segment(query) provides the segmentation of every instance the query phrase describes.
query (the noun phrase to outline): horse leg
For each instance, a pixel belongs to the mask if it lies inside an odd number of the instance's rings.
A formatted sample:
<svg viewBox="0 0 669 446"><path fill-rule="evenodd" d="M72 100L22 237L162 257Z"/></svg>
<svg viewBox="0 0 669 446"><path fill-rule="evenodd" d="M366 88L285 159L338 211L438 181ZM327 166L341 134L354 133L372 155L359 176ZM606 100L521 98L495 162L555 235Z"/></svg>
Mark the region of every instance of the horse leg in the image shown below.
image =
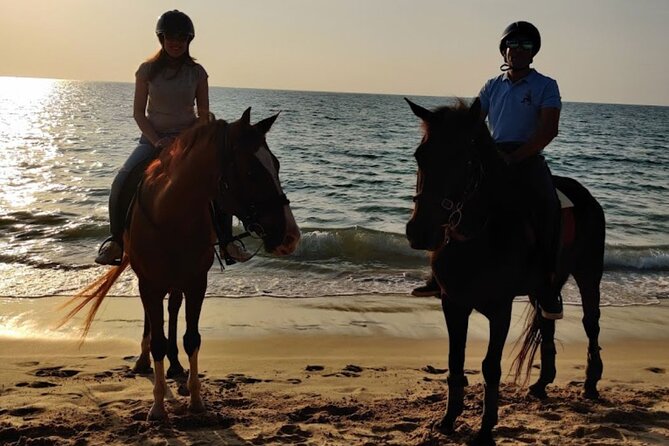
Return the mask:
<svg viewBox="0 0 669 446"><path fill-rule="evenodd" d="M145 311L144 320L144 325L142 338L141 345L141 351L140 355L135 364L132 370L136 373L141 374L148 374L153 372L151 367L150 350L150 324L148 316Z"/></svg>
<svg viewBox="0 0 669 446"><path fill-rule="evenodd" d="M206 288L206 274L196 288L189 291L186 295L186 332L183 337L184 347L189 359L189 372L187 386L191 396L189 407L190 412L200 413L205 411L205 407L200 394L200 382L198 374L198 355L201 343L201 338L198 327L200 314Z"/></svg>
<svg viewBox="0 0 669 446"><path fill-rule="evenodd" d="M444 294L441 299L443 312L445 316L449 339L449 375L447 379L448 385L448 403L446 413L441 420L438 425L439 430L445 433L453 432L456 419L463 412L464 406L464 389L468 384L464 371L465 350L468 326L468 320L472 310L471 308L463 307L453 304Z"/></svg>
<svg viewBox="0 0 669 446"><path fill-rule="evenodd" d="M178 316L183 300L183 294L179 291L174 291L174 290L169 293L168 300L168 313L169 317L168 328L168 338L167 355L170 365L167 371L167 379L177 379L186 376L185 371L180 363L178 358L177 331Z"/></svg>
<svg viewBox="0 0 669 446"><path fill-rule="evenodd" d="M602 274L591 271L586 273L578 272L574 272L573 275L578 286L581 295L584 314L582 322L589 340L586 373L586 380L584 384L584 395L586 398L595 399L599 398L599 393L597 389L597 383L601 378L603 371L603 364L600 354L601 347L599 345L598 339L600 330L599 321L601 313L599 308L600 300L600 290L599 286Z"/></svg>
<svg viewBox="0 0 669 446"><path fill-rule="evenodd" d="M481 427L476 437L477 443L492 443L492 430L498 422L499 388L501 377L501 363L503 350L510 327L513 297L500 300L500 304L483 314L489 319L490 332L487 352L482 364L482 372L485 384L483 414Z"/></svg>
<svg viewBox="0 0 669 446"><path fill-rule="evenodd" d="M150 344L151 352L154 362L154 387L153 391L154 401L147 417L147 421L159 421L167 419L167 413L164 406L164 399L167 389L167 385L165 377L164 360L167 348L167 341L165 337L163 328L164 318L163 302L164 294L157 290L149 289L140 282L140 293L145 312L148 317L150 325Z"/></svg>
<svg viewBox="0 0 669 446"><path fill-rule="evenodd" d="M556 374L556 349L554 341L555 331L555 321L546 319L541 316L540 312L537 312L537 318L541 335L541 343L540 347L541 361L540 375L536 382L530 386L529 391L530 395L540 399L547 398L546 386L554 381ZM533 296L531 301L536 302Z"/></svg>

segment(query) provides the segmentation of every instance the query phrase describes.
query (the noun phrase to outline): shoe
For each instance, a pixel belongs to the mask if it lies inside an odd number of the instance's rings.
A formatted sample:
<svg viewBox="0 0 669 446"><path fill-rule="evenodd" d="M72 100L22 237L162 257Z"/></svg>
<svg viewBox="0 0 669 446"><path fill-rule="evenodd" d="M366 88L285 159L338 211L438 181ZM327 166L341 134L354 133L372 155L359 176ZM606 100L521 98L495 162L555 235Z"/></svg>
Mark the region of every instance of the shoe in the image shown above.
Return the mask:
<svg viewBox="0 0 669 446"><path fill-rule="evenodd" d="M228 243L225 248L225 254L229 255L234 261L242 263L247 261L253 257L253 254L246 250L243 244L239 240L235 240Z"/></svg>
<svg viewBox="0 0 669 446"><path fill-rule="evenodd" d="M121 259L123 255L123 250L119 243L113 240L108 239L101 245L98 256L96 257L95 262L102 265L117 265L121 263Z"/></svg>
<svg viewBox="0 0 669 446"><path fill-rule="evenodd" d="M441 293L441 289L440 288L434 279L435 278L430 278L425 285L415 288L411 293L412 296L419 297L439 297Z"/></svg>
<svg viewBox="0 0 669 446"><path fill-rule="evenodd" d="M541 314L543 318L550 320L558 320L563 318L563 305L561 295L557 294L554 299L549 300L551 301L546 300L543 302L539 303L541 310Z"/></svg>

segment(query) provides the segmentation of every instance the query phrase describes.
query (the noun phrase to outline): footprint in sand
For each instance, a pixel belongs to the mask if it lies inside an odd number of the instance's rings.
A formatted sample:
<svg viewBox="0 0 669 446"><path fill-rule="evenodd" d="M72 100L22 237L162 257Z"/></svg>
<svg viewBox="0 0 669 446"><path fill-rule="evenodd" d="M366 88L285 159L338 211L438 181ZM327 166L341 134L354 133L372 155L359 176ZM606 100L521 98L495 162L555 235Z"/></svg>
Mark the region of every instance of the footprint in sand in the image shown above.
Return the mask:
<svg viewBox="0 0 669 446"><path fill-rule="evenodd" d="M447 370L449 369L444 369L436 368L431 365L428 365L420 369L422 371L431 374L443 374L449 371Z"/></svg>
<svg viewBox="0 0 669 446"><path fill-rule="evenodd" d="M24 417L41 413L45 411L45 409L32 406L23 407L9 410L8 409L8 413L13 416L20 417Z"/></svg>
<svg viewBox="0 0 669 446"><path fill-rule="evenodd" d="M54 383L43 381L36 381L31 383L25 382L21 382L16 384L15 386L18 387L42 388L46 388L58 386L59 385Z"/></svg>
<svg viewBox="0 0 669 446"><path fill-rule="evenodd" d="M249 377L243 374L230 374L224 379L219 379L213 380L213 383L221 386L225 389L233 389L242 384L254 384L264 382L268 382L268 380L265 380Z"/></svg>
<svg viewBox="0 0 669 446"><path fill-rule="evenodd" d="M17 366L24 367L34 367L40 364L39 363L38 361L28 361L26 362L22 362L16 363Z"/></svg>
<svg viewBox="0 0 669 446"><path fill-rule="evenodd" d="M289 424L285 424L278 430L277 434L282 436L282 441L290 440L297 441L306 439L312 436L311 432L306 431L302 429L297 425Z"/></svg>
<svg viewBox="0 0 669 446"><path fill-rule="evenodd" d="M71 377L76 375L81 372L77 370L62 369L63 366L58 366L54 367L48 367L39 369L34 372L34 376L45 377L51 377L64 378Z"/></svg>

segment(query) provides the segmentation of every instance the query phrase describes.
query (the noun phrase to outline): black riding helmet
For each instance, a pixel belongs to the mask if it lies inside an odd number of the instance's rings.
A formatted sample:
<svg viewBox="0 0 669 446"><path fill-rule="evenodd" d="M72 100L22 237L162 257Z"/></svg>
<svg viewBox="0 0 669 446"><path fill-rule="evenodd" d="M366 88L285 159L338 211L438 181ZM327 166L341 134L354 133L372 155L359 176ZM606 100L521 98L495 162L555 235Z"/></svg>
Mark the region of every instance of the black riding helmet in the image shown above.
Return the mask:
<svg viewBox="0 0 669 446"><path fill-rule="evenodd" d="M504 57L506 48L506 40L516 35L521 35L531 40L534 44L532 52L534 57L539 51L541 46L541 37L537 28L529 22L523 21L518 21L507 26L502 34L499 45L500 52Z"/></svg>
<svg viewBox="0 0 669 446"><path fill-rule="evenodd" d="M166 34L184 34L188 36L189 43L194 37L194 26L192 20L183 12L176 10L164 12L159 18L156 27L156 35L161 39Z"/></svg>

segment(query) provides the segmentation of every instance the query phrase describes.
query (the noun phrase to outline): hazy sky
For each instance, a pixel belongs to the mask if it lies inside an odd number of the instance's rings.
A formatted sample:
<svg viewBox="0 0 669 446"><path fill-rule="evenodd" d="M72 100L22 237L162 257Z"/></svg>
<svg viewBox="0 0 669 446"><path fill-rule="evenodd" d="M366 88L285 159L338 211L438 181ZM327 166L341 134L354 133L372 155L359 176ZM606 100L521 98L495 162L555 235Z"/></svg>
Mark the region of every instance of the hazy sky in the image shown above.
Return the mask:
<svg viewBox="0 0 669 446"><path fill-rule="evenodd" d="M191 54L207 68L213 86L474 97L486 79L499 73L501 58L497 49L499 36L508 23L518 20L531 20L540 30L544 41L533 66L558 81L564 101L669 105L669 0L219 0L163 1L153 0L0 0L0 75L133 82L136 67L159 48L154 32L157 18L164 11L176 8L188 13L195 23L196 37L191 46Z"/></svg>

